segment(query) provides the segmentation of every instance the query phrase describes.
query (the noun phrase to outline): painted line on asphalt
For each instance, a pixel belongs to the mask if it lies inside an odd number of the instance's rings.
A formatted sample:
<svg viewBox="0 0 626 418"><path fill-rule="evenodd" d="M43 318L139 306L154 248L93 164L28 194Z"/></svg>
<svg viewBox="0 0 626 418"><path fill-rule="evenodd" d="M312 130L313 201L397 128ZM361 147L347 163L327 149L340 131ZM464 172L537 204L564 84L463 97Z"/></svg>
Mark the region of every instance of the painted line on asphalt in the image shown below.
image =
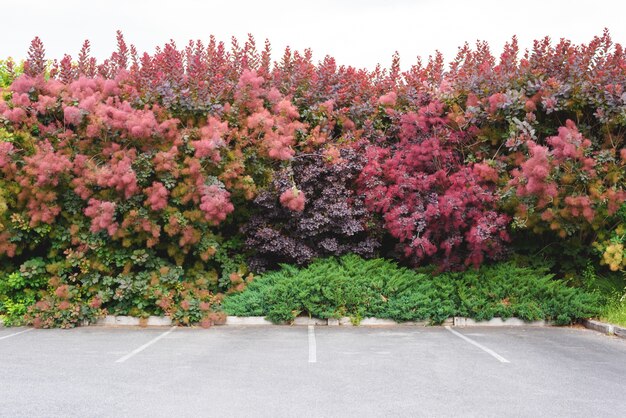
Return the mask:
<svg viewBox="0 0 626 418"><path fill-rule="evenodd" d="M31 328L15 333L1 337L0 336L0 340L1 340L13 337L27 332L33 331L33 328Z"/></svg>
<svg viewBox="0 0 626 418"><path fill-rule="evenodd" d="M316 358L316 343L314 327L313 325L309 325L308 328L308 333L309 351L308 362L311 363L316 363L317 359Z"/></svg>
<svg viewBox="0 0 626 418"><path fill-rule="evenodd" d="M444 326L448 331L462 339L475 346L486 352L498 360L503 363L510 363L508 360L498 354L494 351L471 339L460 333L454 330L449 326Z"/></svg>
<svg viewBox="0 0 626 418"><path fill-rule="evenodd" d="M138 348L117 360L116 359L116 363L122 363L149 347L157 342L161 339L173 332L176 328L178 327L174 326L165 332Z"/></svg>

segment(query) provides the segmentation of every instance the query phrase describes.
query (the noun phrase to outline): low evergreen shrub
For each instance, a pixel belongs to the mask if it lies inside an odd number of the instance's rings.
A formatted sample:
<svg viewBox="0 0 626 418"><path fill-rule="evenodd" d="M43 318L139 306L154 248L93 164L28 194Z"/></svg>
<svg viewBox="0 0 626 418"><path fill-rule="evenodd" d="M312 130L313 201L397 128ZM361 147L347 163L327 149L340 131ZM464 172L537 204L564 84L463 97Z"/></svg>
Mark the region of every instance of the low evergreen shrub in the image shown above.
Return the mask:
<svg viewBox="0 0 626 418"><path fill-rule="evenodd" d="M280 270L267 273L254 280L243 292L227 296L223 302L223 308L227 314L239 316L264 316L274 322L288 322L303 314L321 318L350 317L356 324L364 317L386 318L401 321L428 321L433 324L442 323L447 317L462 316L484 321L496 317L518 317L525 320L550 320L560 325L569 324L579 319L597 315L602 311L599 294L568 286L541 269L519 266L511 262L501 263L463 272L436 274L425 269L418 271L405 268L385 259L366 260L352 254L339 258L318 259L305 269L283 264Z"/></svg>

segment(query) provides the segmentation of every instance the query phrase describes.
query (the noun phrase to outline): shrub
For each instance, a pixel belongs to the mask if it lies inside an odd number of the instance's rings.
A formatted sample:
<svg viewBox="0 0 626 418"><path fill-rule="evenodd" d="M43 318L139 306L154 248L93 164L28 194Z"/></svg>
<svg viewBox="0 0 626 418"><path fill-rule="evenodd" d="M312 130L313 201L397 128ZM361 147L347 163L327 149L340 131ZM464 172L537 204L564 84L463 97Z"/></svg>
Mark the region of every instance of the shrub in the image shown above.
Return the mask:
<svg viewBox="0 0 626 418"><path fill-rule="evenodd" d="M515 316L525 320L551 320L560 325L569 324L579 319L597 315L602 310L599 295L570 287L541 270L517 266L512 263L502 263L475 270L437 275L410 270L383 259L365 260L353 254L338 258L319 259L303 269L285 265L278 271L267 273L253 281L244 292L225 297L223 307L227 313L240 316L265 316L273 322L289 322L302 313L321 318L334 318L349 316L356 322L365 317L389 318L399 321L428 321L439 324L451 316L464 316L480 320L486 320L498 316L505 318Z"/></svg>
<svg viewBox="0 0 626 418"><path fill-rule="evenodd" d="M17 271L0 275L0 312L4 317L4 324L8 326L16 326L23 325L26 321L26 316L28 308L34 304L39 295L40 291L46 287L47 281L44 261L40 258L34 258L23 263Z"/></svg>
<svg viewBox="0 0 626 418"><path fill-rule="evenodd" d="M305 265L315 258L353 253L372 258L380 245L377 235L377 228L364 206L363 198L354 191L354 183L362 167L361 158L355 149L345 149L338 152L334 160L320 154L304 155L295 159L289 167L275 173L271 185L259 194L254 201L254 213L242 229L246 237L246 246L252 253L249 262L253 270L258 271L276 267L280 263L292 263L298 265ZM285 196L290 200L306 195L306 203L302 202L302 208L294 208L285 203Z"/></svg>
<svg viewBox="0 0 626 418"><path fill-rule="evenodd" d="M273 65L269 41L260 49L251 35L242 45L234 38L229 48L211 37L208 44L193 42L179 49L172 41L152 54L140 54L117 33L117 49L102 63L90 56L88 41L77 56L48 62L41 39L33 40L26 62L0 61L0 277L6 277L30 259L41 258L54 288L29 283L1 301L16 319L33 300L53 306L65 301L50 300L56 286L72 285L80 304L99 294L105 309L122 312L160 312L155 299L146 294L148 278L162 267L183 269L168 289L189 287L203 291L202 303L245 286L249 265L259 270L284 262L303 265L316 258L354 252L367 257L389 253L396 244L413 264L437 263L439 270L460 270L517 252L533 257L549 253L559 273L577 274L582 266L577 261L594 255L613 271L623 268L623 223L618 209L625 197L624 86L626 82L626 59L622 45L614 44L607 32L583 45L539 39L526 54L520 54L514 37L497 60L485 43L464 47L447 67L440 53L402 73L397 54L388 69L363 70L339 65L330 57L315 65L311 51L286 51ZM181 322L196 320L201 314L180 314Z"/></svg>
<svg viewBox="0 0 626 418"><path fill-rule="evenodd" d="M102 302L97 298L86 301L81 298L81 289L74 286L61 285L52 293L45 296L29 307L26 316L26 322L36 328L72 328L86 321L93 321L104 314L100 307Z"/></svg>
<svg viewBox="0 0 626 418"><path fill-rule="evenodd" d="M458 315L469 317L479 320L487 320L497 316L505 318L516 317L529 321L538 320L552 320L558 325L569 324L577 320L597 316L601 310L601 299L598 294L567 286L565 282L554 279L554 276L541 269L517 266L510 262L483 267L479 270L469 270L463 273L448 273L444 275L457 282L456 293Z"/></svg>
<svg viewBox="0 0 626 418"><path fill-rule="evenodd" d="M235 315L262 315L275 322L290 321L300 314L307 314L322 318L337 318L350 315L357 322L363 317L372 316L372 312L384 313L383 306L392 294L401 293L410 289L420 289L424 295L434 295L437 291L427 276L399 266L390 261L382 259L365 260L355 255L346 255L340 258L331 258L319 259L303 269L283 264L281 270L267 273L251 282L244 292L228 296L224 301L223 307L227 313ZM412 319L429 319L435 322L440 322L452 314L452 309L442 317L441 313L437 314L440 307L434 307L428 299L420 311L417 305L401 314ZM444 293L435 298L442 302L443 310L451 305L445 301L451 296Z"/></svg>
<svg viewBox="0 0 626 418"><path fill-rule="evenodd" d="M437 262L442 270L462 268L471 265L477 267L486 259L497 259L503 256L505 244L509 238L507 233L508 217L497 211L497 195L494 188L498 177L497 169L486 164L464 164L460 150L464 143L472 139L471 135L450 130L445 124L442 103L434 102L423 107L416 113L409 112L401 118L398 143L388 147L371 146L367 151L368 164L364 168L359 180L366 197L365 202L369 210L381 213L386 230L401 243L404 254L416 264L431 260Z"/></svg>

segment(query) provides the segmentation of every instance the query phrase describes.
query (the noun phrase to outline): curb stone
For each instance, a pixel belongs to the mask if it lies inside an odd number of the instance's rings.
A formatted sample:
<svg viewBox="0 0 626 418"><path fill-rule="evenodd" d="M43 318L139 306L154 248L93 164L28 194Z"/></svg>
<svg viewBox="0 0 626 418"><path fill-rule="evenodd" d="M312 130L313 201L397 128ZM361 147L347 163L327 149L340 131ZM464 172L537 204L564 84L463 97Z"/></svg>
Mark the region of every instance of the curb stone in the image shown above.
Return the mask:
<svg viewBox="0 0 626 418"><path fill-rule="evenodd" d="M305 317L296 317L292 323L292 325L300 326L301 325L307 326L310 325L324 326L328 325L328 320L324 319Z"/></svg>
<svg viewBox="0 0 626 418"><path fill-rule="evenodd" d="M339 325L342 326L353 326L353 324L351 318L347 317L341 317L339 320Z"/></svg>
<svg viewBox="0 0 626 418"><path fill-rule="evenodd" d="M172 324L171 318L167 317L168 316L163 317L151 316L147 318L141 318L126 316L118 316L109 315L98 319L94 325L97 326L131 326L154 327L160 327L171 326Z"/></svg>
<svg viewBox="0 0 626 418"><path fill-rule="evenodd" d="M582 321L582 323L586 328L594 330L600 332L604 334L626 339L626 328L611 324L605 323L600 321L587 319Z"/></svg>
<svg viewBox="0 0 626 418"><path fill-rule="evenodd" d="M261 316L240 317L236 316L227 316L225 326L265 326L282 325L305 326L311 325L337 327L353 327L352 319L348 317L324 319L312 318L306 316L296 317L292 323L275 324ZM469 327L477 326L500 327L522 326L539 327L554 326L552 321L525 321L518 318L503 319L498 317L485 321L477 321L473 319L464 317L452 317L445 320L440 326ZM83 326L90 325L110 327L122 326L131 327L168 327L173 325L171 318L166 317L151 316L147 318L108 315L91 324L83 323ZM357 326L370 327L403 326L425 327L431 324L427 321L415 321L399 322L388 319L368 317L362 319ZM596 321L586 320L583 324L590 323L588 327L604 333L618 334L626 339L626 329Z"/></svg>
<svg viewBox="0 0 626 418"><path fill-rule="evenodd" d="M254 317L247 317L227 316L226 323L225 325L273 325L273 323L260 316Z"/></svg>
<svg viewBox="0 0 626 418"><path fill-rule="evenodd" d="M473 319L464 317L454 317L454 326L457 327L482 326L519 326L542 327L554 325L553 323L544 320L534 321L527 321L517 318L511 318L503 319L499 317L495 317L489 320L481 321L477 321Z"/></svg>

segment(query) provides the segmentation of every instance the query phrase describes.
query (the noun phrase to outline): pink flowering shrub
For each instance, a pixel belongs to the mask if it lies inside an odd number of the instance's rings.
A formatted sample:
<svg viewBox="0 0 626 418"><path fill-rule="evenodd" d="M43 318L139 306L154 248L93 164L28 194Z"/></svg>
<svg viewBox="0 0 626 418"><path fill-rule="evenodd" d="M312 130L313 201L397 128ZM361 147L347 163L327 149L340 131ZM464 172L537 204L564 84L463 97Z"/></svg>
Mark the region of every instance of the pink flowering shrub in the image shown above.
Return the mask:
<svg viewBox="0 0 626 418"><path fill-rule="evenodd" d="M584 137L573 121L567 120L565 126L558 127L558 135L547 137L545 147L532 141L527 141L528 154L521 154L515 157L523 162L511 171L512 177L509 183L519 201L516 207L516 217L537 232L548 230L554 231L560 238L566 238L576 232L590 235L606 227L604 221L613 217L626 199L626 191L624 187L624 171L626 164L620 158L615 149L593 151L592 141Z"/></svg>
<svg viewBox="0 0 626 418"><path fill-rule="evenodd" d="M365 205L372 211L381 213L385 227L391 235L399 241L405 256L418 263L430 260L437 262L442 269L455 269L469 265L479 266L486 258L495 259L503 257L504 245L509 239L507 231L508 217L497 212L497 197L495 190L496 170L485 165L465 165L454 147L471 139L453 133L445 126L440 114L442 110L438 104L431 104L401 118L400 141L390 147L371 146L367 150L368 163L364 168L359 180L365 197Z"/></svg>

